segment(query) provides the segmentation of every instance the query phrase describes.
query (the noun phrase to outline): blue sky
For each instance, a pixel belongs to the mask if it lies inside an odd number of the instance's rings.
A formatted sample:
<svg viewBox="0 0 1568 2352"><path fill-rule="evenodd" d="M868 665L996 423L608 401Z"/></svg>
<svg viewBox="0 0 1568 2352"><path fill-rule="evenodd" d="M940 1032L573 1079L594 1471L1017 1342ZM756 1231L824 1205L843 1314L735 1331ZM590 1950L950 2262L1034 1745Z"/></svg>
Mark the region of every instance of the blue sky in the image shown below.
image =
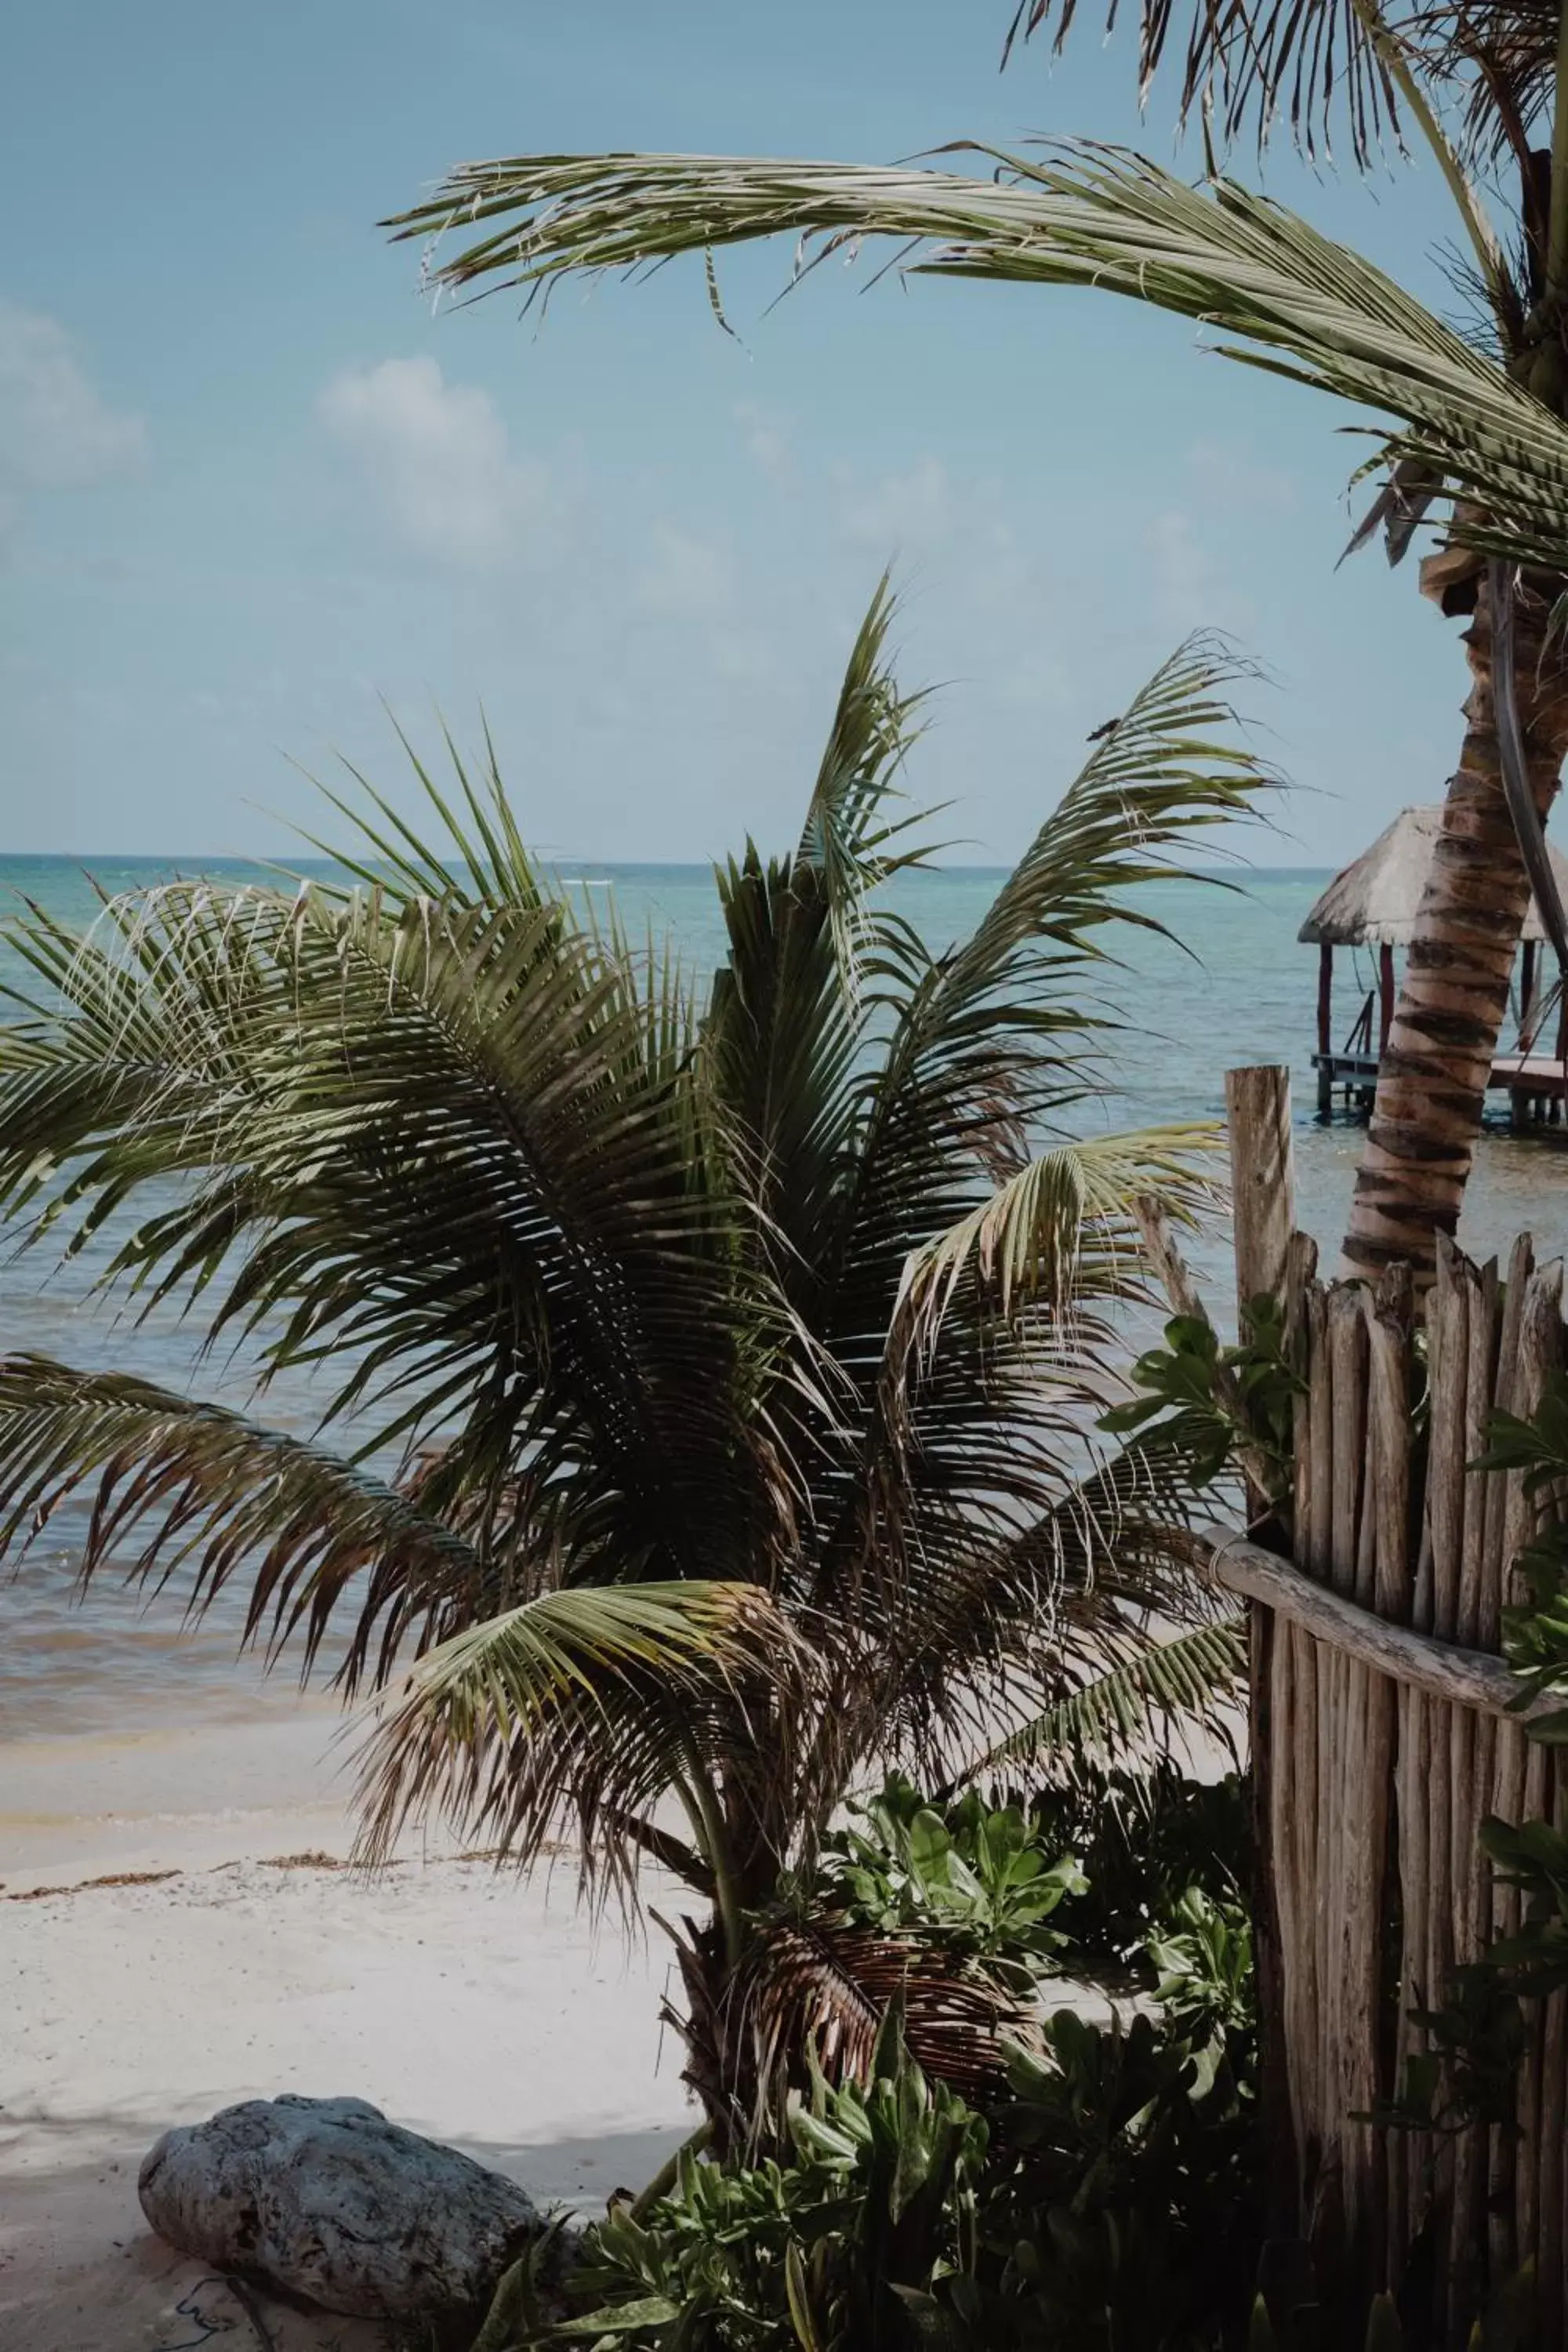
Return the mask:
<svg viewBox="0 0 1568 2352"><path fill-rule="evenodd" d="M1297 786L1262 862L1323 863L1352 854L1405 801L1436 798L1458 750L1465 674L1456 630L1372 557L1334 573L1357 447L1329 403L1204 354L1184 325L1100 296L931 283L866 290L868 272L826 271L769 314L788 249L724 257L721 276L739 344L713 325L697 265L558 299L542 333L503 299L436 317L418 291L416 255L374 226L461 157L626 146L892 159L951 137L1086 131L1173 153L1170 107L1158 92L1140 132L1128 35L1105 47L1089 14L1060 62L1037 47L997 74L1010 0L796 0L787 11L719 0L279 0L248 10L193 0L54 0L8 17L0 148L8 238L0 265L0 852L275 854L314 808L301 775L345 754L411 804L381 699L426 743L437 708L468 740L483 706L530 837L569 856L685 859L794 832L850 635L885 562L903 584L906 676L946 683L910 779L976 861L1015 855L1082 757L1083 739L1191 626L1226 628L1273 677L1244 698ZM1426 250L1448 226L1430 170L1363 184L1314 179L1280 152L1268 184L1436 300L1447 299Z"/></svg>

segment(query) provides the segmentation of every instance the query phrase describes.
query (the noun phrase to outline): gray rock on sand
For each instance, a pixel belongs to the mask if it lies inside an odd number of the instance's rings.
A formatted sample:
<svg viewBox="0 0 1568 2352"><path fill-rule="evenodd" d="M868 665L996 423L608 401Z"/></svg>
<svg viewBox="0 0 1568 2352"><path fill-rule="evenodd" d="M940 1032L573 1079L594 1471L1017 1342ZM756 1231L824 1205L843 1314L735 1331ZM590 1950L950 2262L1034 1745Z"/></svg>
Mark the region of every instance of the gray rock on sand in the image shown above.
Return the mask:
<svg viewBox="0 0 1568 2352"><path fill-rule="evenodd" d="M150 2151L138 2177L141 2205L152 2230L186 2254L266 2283L341 2315L385 2318L482 2305L503 2270L547 2225L524 2189L459 2153L398 2126L363 2100L288 2095L230 2106L201 2125L167 2131Z"/></svg>

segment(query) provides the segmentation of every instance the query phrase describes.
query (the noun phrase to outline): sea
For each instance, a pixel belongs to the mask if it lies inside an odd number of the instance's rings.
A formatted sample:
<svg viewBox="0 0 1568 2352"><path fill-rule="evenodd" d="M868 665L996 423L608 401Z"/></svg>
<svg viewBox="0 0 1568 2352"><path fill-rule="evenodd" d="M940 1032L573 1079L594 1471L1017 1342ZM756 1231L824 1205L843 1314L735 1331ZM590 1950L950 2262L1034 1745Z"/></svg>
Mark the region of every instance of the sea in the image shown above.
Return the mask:
<svg viewBox="0 0 1568 2352"><path fill-rule="evenodd" d="M1251 1062L1288 1062L1293 1066L1298 1219L1331 1253L1342 1228L1363 1130L1349 1118L1319 1125L1311 1069L1319 957L1296 938L1303 918L1330 877L1322 870L1240 868L1160 886L1134 902L1171 935L1124 926L1107 936L1117 958L1102 984L1118 1025L1104 1038L1106 1093L1079 1111L1079 1124L1110 1128L1222 1118L1226 1068ZM239 1647L237 1607L222 1606L195 1626L186 1622L178 1584L149 1597L105 1575L81 1595L75 1578L84 1516L64 1507L21 1562L0 1563L0 1740L63 1737L110 1738L216 1718L247 1718L294 1704L299 1683L287 1659L269 1676ZM65 1261L52 1244L20 1253L0 1227L0 1351L33 1349L84 1365L128 1368L163 1384L243 1404L250 1394L254 1359L201 1356L195 1328L171 1307L137 1322L97 1291L104 1249ZM1506 1252L1518 1232L1531 1231L1542 1256L1568 1252L1568 1129L1515 1136L1497 1125L1480 1141L1459 1238L1476 1256ZM560 866L560 879L591 907L613 900L634 934L669 935L695 980L711 971L723 948L712 874L707 866L595 864ZM263 878L263 869L215 861L195 869L158 860L0 857L0 926L26 901L82 929L110 898L194 870L224 883ZM1001 868L944 867L900 877L889 898L934 946L966 937L1004 878ZM1346 1034L1374 976L1370 957L1337 957L1335 1033ZM277 1424L308 1433L316 1416L308 1381L274 1387L263 1411ZM1223 1303L1226 1235L1215 1232L1193 1255L1217 1304ZM21 969L0 932L0 979L21 984Z"/></svg>

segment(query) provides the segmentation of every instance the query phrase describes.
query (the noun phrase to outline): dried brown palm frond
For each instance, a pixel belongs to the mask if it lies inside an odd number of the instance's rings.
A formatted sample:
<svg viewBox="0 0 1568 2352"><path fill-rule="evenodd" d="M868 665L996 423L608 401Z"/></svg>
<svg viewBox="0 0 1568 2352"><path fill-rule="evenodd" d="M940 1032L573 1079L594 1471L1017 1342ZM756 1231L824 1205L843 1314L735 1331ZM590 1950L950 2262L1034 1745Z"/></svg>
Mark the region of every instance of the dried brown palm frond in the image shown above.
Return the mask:
<svg viewBox="0 0 1568 2352"><path fill-rule="evenodd" d="M894 2001L902 2003L906 2045L923 2070L975 2103L996 2094L1005 2077L1005 2044L1028 2041L1033 2022L1027 2004L983 1971L914 1932L868 1928L837 1916L773 1916L759 1921L738 1970L717 1972L705 1932L689 1927L676 1939L687 1993L691 2084L707 2107L728 2113L735 2136L754 2142L791 2094L807 2090L814 2067L831 2084L867 2080L877 2037Z"/></svg>
<svg viewBox="0 0 1568 2352"><path fill-rule="evenodd" d="M1400 92L1358 0L1196 0L1184 31L1173 0L1142 0L1137 24L1139 100L1145 100L1171 50L1176 51L1180 121L1197 113L1206 134L1228 145L1250 131L1260 149L1281 121L1308 155L1328 157L1339 131L1346 137L1356 164L1364 167L1381 147L1400 134ZM1019 0L1004 43L1004 62L1037 34L1049 33L1057 51L1064 47L1077 15L1077 0ZM1118 9L1111 0L1105 30L1116 29Z"/></svg>

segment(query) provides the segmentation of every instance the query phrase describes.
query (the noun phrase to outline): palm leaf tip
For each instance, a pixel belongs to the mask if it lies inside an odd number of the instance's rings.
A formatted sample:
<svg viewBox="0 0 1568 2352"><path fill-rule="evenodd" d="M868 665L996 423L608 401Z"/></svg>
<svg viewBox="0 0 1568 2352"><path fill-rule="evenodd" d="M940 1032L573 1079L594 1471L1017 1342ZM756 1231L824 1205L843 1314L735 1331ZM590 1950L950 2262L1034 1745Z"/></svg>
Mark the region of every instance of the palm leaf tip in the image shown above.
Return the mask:
<svg viewBox="0 0 1568 2352"><path fill-rule="evenodd" d="M388 225L405 236L482 228L434 266L438 283L477 294L510 285L536 292L564 274L630 268L683 253L787 234L804 241L797 269L876 237L898 245L900 268L991 280L1095 287L1165 309L1219 334L1221 354L1300 381L1396 420L1384 457L1433 470L1445 489L1489 510L1479 524L1461 509L1454 527L1467 541L1554 570L1568 562L1568 425L1498 364L1363 257L1277 204L1222 177L1193 186L1133 152L1105 145L1056 146L1035 157L957 142L992 177L949 170L657 154L521 158L459 168L434 200Z"/></svg>
<svg viewBox="0 0 1568 2352"><path fill-rule="evenodd" d="M1063 1141L1032 1160L968 1215L922 1246L905 1263L900 1307L917 1320L923 1340L933 1341L947 1306L967 1275L984 1303L1005 1319L1026 1300L1061 1318L1094 1300L1142 1295L1142 1258L1135 1203L1151 1193L1184 1223L1193 1223L1220 1197L1216 1174L1203 1162L1215 1160L1223 1137L1215 1127L1191 1124Z"/></svg>
<svg viewBox="0 0 1568 2352"><path fill-rule="evenodd" d="M751 1583L696 1581L568 1587L545 1592L503 1615L467 1629L421 1659L400 1685L372 1703L361 1774L362 1851L371 1860L385 1856L409 1819L433 1811L525 1864L574 1811L586 1876L630 1874L645 1843L627 1827L700 1767L707 1741L761 1699L795 1704L811 1659L805 1644L763 1589Z"/></svg>
<svg viewBox="0 0 1568 2352"><path fill-rule="evenodd" d="M1247 1665L1247 1616L1239 1612L1163 1641L1146 1643L1010 1734L974 1766L974 1775L1026 1761L1071 1766L1087 1756L1110 1754L1142 1745L1183 1722L1229 1738Z"/></svg>

